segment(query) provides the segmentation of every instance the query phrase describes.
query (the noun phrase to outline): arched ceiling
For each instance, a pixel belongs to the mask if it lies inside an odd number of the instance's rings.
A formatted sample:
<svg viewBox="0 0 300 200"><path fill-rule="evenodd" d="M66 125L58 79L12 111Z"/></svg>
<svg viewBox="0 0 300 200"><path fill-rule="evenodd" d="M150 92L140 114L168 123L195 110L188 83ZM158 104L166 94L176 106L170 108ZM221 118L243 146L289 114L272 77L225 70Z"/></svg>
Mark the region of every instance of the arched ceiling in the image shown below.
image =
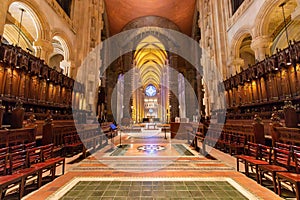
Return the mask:
<svg viewBox="0 0 300 200"><path fill-rule="evenodd" d="M20 9L24 9L25 10L23 13L22 25L34 40L36 40L38 37L38 32L37 23L39 23L35 20L31 10L24 4L19 2L15 2L11 4L9 8L9 12L14 19L19 23L21 18L21 13L22 13Z"/></svg>
<svg viewBox="0 0 300 200"><path fill-rule="evenodd" d="M273 37L273 39L283 30L284 26L284 22L282 8L278 6L272 10L272 11L268 19L269 20L268 27L268 34ZM289 0L291 1L287 1L285 7L284 5L285 14L286 18L288 19L297 6L297 2L294 0Z"/></svg>
<svg viewBox="0 0 300 200"><path fill-rule="evenodd" d="M157 16L161 17L166 18L175 23L180 29L184 33L190 36L192 32L193 21L195 10L196 0L145 0L105 0L106 8L110 29L112 35L119 33L123 29L125 25L134 20L141 17L148 16Z"/></svg>
<svg viewBox="0 0 300 200"><path fill-rule="evenodd" d="M151 84L157 87L158 87L160 82L161 78L162 69L165 64L165 62L167 58L167 54L164 46L158 39L153 36L149 36L140 42L136 49L135 56L134 54L135 64L138 69L139 69L140 73L141 80L144 87Z"/></svg>

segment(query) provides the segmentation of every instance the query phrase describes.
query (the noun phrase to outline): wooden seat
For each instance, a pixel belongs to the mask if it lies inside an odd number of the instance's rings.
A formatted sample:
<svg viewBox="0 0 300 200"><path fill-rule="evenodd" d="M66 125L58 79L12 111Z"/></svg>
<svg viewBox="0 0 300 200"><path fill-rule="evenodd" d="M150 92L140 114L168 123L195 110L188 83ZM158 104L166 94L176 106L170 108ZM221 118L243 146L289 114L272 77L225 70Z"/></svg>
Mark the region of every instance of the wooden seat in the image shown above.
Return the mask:
<svg viewBox="0 0 300 200"><path fill-rule="evenodd" d="M288 171L290 164L291 156L291 152L283 149L275 148L273 150L273 160L272 165L259 165L258 167L258 171L260 180L260 184L262 184L262 176L263 178L264 174L268 174L271 175L274 189L275 194L276 193L278 193L276 178L276 173L279 172L283 172Z"/></svg>
<svg viewBox="0 0 300 200"><path fill-rule="evenodd" d="M292 145L282 143L278 142L276 142L275 145L276 148L285 150L290 151L292 150Z"/></svg>
<svg viewBox="0 0 300 200"><path fill-rule="evenodd" d="M8 160L8 154L1 154L0 157L0 176L3 176L7 174L7 168L8 164L7 166Z"/></svg>
<svg viewBox="0 0 300 200"><path fill-rule="evenodd" d="M24 148L25 148L24 144L21 144L17 145L11 146L9 152L10 150L10 154L11 153L19 152L25 150Z"/></svg>
<svg viewBox="0 0 300 200"><path fill-rule="evenodd" d="M296 167L296 173L288 172L279 172L276 174L278 186L278 193L281 197L281 182L286 182L286 181L292 184L292 187L294 187L296 191L296 196L297 200L299 200L300 198L300 161L300 153L298 153L294 152L293 155L295 159Z"/></svg>
<svg viewBox="0 0 300 200"><path fill-rule="evenodd" d="M50 165L51 167L53 164L52 179L54 179L55 178L56 170L57 167L61 165L62 167L62 175L64 174L65 168L65 158L63 157L54 157L53 154L54 145L53 144L49 144L41 147L42 149L42 161Z"/></svg>
<svg viewBox="0 0 300 200"><path fill-rule="evenodd" d="M248 149L243 153L245 154L239 155L234 156L236 157L237 165L237 171L239 171L239 164L240 162L245 164L245 161L251 159L257 159L258 157L258 148L259 148L258 144L250 142L247 142ZM246 165L245 167L245 172L246 170Z"/></svg>
<svg viewBox="0 0 300 200"><path fill-rule="evenodd" d="M82 152L83 148L83 145L81 141L80 142L80 137L76 134L77 135L73 135L65 136L64 139L64 155L67 156L69 155L72 156L77 153L80 152Z"/></svg>
<svg viewBox="0 0 300 200"><path fill-rule="evenodd" d="M34 142L36 141L25 144L24 145L25 150L32 149L30 148L35 148L36 146L36 142Z"/></svg>
<svg viewBox="0 0 300 200"><path fill-rule="evenodd" d="M259 182L259 178L258 167L260 165L266 165L270 164L271 160L271 147L259 144L258 155L258 159L250 159L245 161L246 173L247 177L249 174L249 170L248 172L249 167L256 170L256 178L257 182Z"/></svg>
<svg viewBox="0 0 300 200"><path fill-rule="evenodd" d="M1 199L5 196L6 190L12 186L19 185L19 196L20 200L23 197L25 188L26 178L30 176L36 172L34 168L27 168L26 157L27 154L26 151L18 151L20 152L11 153L9 157L10 166L9 175L4 176L0 176L0 189Z"/></svg>
<svg viewBox="0 0 300 200"><path fill-rule="evenodd" d="M245 136L233 135L231 135L230 143L228 145L230 155L237 154L242 153L245 147Z"/></svg>
<svg viewBox="0 0 300 200"><path fill-rule="evenodd" d="M255 169L256 171L256 179L258 183L259 181L258 165L266 165L270 164L271 156L271 147L259 144L251 143L248 142L249 148L249 155L240 155L236 156L237 160L237 169L239 169L239 163L240 161L244 163L245 165L245 173L248 177L249 175L249 168L250 166L252 170Z"/></svg>
<svg viewBox="0 0 300 200"><path fill-rule="evenodd" d="M41 185L42 174L43 166L39 165L42 161L42 153L41 148L31 148L27 150L27 159L28 167L34 168L36 172L37 176L38 189Z"/></svg>
<svg viewBox="0 0 300 200"><path fill-rule="evenodd" d="M3 147L5 148L0 148L0 155L7 155L9 152L9 147Z"/></svg>

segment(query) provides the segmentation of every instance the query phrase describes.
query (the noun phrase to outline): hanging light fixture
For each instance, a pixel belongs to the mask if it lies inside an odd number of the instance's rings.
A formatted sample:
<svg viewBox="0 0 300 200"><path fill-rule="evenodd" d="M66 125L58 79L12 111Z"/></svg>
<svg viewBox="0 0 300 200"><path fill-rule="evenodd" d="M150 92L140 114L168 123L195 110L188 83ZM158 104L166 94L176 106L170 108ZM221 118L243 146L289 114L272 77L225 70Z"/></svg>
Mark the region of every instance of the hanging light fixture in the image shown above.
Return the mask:
<svg viewBox="0 0 300 200"><path fill-rule="evenodd" d="M21 12L21 14L19 26L18 38L17 47L19 45L21 32L22 23L23 19L23 15L25 11L23 8L19 8Z"/></svg>
<svg viewBox="0 0 300 200"><path fill-rule="evenodd" d="M278 6L282 8L282 12L284 20L285 31L286 35L287 44L289 45L289 37L287 27L287 23L286 19L284 6L286 5L286 1L283 2L283 3Z"/></svg>
<svg viewBox="0 0 300 200"><path fill-rule="evenodd" d="M287 43L289 47L289 37L287 27L287 21L286 19L284 6L286 5L286 1L285 1L278 6L282 8L282 13L284 21L284 25L286 37ZM292 64L290 60L290 58L286 64L289 66Z"/></svg>

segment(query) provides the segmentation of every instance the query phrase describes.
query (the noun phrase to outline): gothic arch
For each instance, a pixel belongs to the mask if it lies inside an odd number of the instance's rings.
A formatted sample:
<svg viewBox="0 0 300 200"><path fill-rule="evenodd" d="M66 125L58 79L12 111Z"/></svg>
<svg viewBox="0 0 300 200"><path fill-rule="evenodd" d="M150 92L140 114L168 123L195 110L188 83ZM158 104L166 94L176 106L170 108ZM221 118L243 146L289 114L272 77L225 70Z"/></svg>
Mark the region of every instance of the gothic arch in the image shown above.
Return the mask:
<svg viewBox="0 0 300 200"><path fill-rule="evenodd" d="M266 0L262 6L257 16L255 21L254 34L255 37L260 36L269 36L270 20L271 22L272 18L271 16L274 9L278 9L280 4L282 3L282 1L274 0ZM293 3L297 5L297 3L295 0L291 0L286 3Z"/></svg>
<svg viewBox="0 0 300 200"><path fill-rule="evenodd" d="M239 58L240 56L240 48L244 39L249 35L253 38L253 34L250 28L246 27L242 27L242 28L238 30L234 37L232 38L231 47L232 51L231 54L233 58Z"/></svg>
<svg viewBox="0 0 300 200"><path fill-rule="evenodd" d="M56 37L60 38L59 40L62 45L63 49L64 47L65 54L64 56L66 60L73 60L74 53L72 48L71 47L73 46L71 42L70 41L70 40L66 34L61 30L60 30L57 29L52 31L51 38L55 38Z"/></svg>

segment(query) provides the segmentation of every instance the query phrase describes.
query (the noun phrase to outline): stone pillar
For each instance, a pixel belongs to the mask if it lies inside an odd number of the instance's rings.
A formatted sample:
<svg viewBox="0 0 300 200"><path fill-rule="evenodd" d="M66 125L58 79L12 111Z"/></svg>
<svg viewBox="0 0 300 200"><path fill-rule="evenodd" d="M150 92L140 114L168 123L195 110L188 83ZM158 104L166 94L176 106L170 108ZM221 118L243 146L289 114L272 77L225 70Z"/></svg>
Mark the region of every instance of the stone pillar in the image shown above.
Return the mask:
<svg viewBox="0 0 300 200"><path fill-rule="evenodd" d="M0 4L0 35L2 36L4 32L4 27L6 20L7 13L9 6L8 1L2 1Z"/></svg>
<svg viewBox="0 0 300 200"><path fill-rule="evenodd" d="M45 60L46 63L49 63L50 56L54 49L54 48L51 41L45 40L39 40L34 42L34 47L36 48L37 52L36 51L36 56L41 58L41 59Z"/></svg>
<svg viewBox="0 0 300 200"><path fill-rule="evenodd" d="M171 104L170 111L170 121L173 122L175 121L175 117L179 117L179 110L178 91L178 72L175 70L171 70L170 73L169 81L170 91L170 106ZM178 58L177 55L171 54L170 59L170 67L174 69L177 69L178 62Z"/></svg>
<svg viewBox="0 0 300 200"><path fill-rule="evenodd" d="M270 51L271 41L270 37L266 36L259 36L253 39L252 40L251 47L254 52L255 52L255 56L256 60L261 61L265 59L266 57L266 55L270 55Z"/></svg>
<svg viewBox="0 0 300 200"><path fill-rule="evenodd" d="M68 74L68 76L74 79L76 79L77 73L77 66L79 67L81 65L77 65L76 67L76 65L75 61L71 60L69 62L70 64Z"/></svg>
<svg viewBox="0 0 300 200"><path fill-rule="evenodd" d="M131 106L129 105L132 94L132 73L126 73L124 77L124 101L123 117L125 118L129 118L131 117L130 113L128 109ZM128 54L123 55L123 62L124 60L123 66L132 66L132 62L133 58L131 53L126 53Z"/></svg>
<svg viewBox="0 0 300 200"><path fill-rule="evenodd" d="M234 58L230 64L231 68L230 76L231 75L235 75L237 71L238 74L239 73L241 72L241 68L245 67L244 64L244 60L240 58L235 58L235 60Z"/></svg>

